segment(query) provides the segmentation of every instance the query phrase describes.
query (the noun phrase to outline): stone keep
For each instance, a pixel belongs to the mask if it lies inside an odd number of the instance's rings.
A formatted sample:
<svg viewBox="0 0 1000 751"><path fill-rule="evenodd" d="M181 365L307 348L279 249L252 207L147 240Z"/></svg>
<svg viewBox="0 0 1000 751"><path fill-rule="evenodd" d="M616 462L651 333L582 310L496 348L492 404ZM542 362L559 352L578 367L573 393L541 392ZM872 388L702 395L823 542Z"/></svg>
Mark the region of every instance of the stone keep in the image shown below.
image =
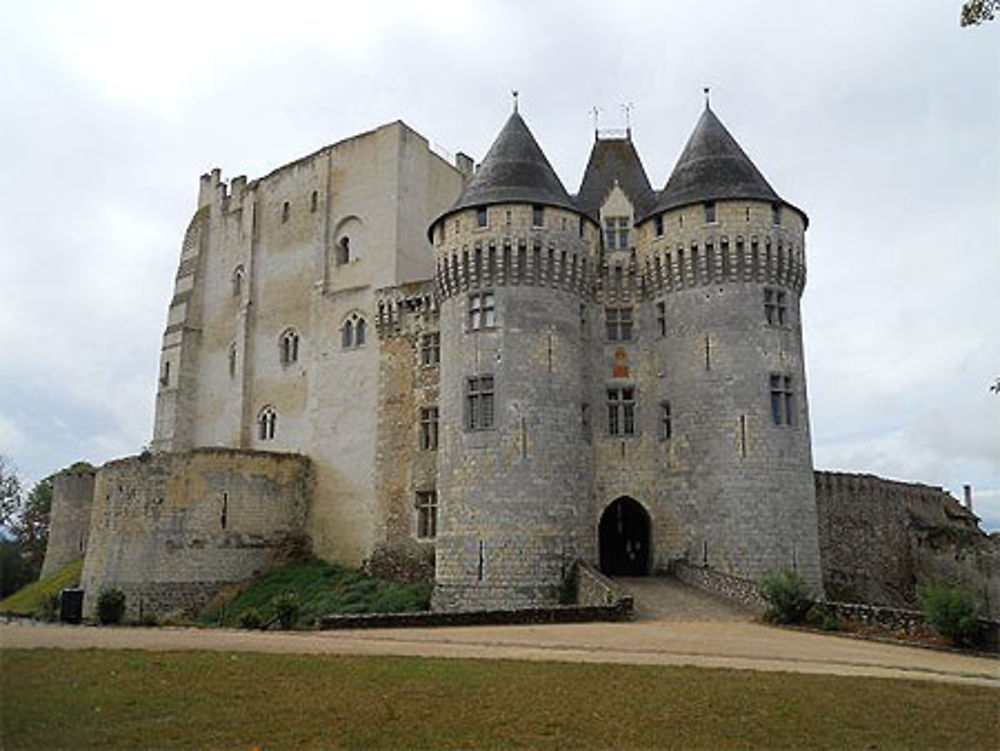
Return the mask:
<svg viewBox="0 0 1000 751"><path fill-rule="evenodd" d="M516 108L476 171L467 156L443 159L400 121L336 143L250 182L243 176L224 182L218 169L202 177L198 205L185 236L163 340L153 442L154 462L114 463L98 472L85 577L91 589L119 582L157 611L203 599L209 587L251 576L268 558L233 553L233 530L220 528L219 504L256 509L249 531L277 549L286 535L304 535L320 558L399 572L435 570L437 609L526 606L556 602L576 559L591 561L610 574L646 574L684 563L739 580L757 580L769 570L791 566L822 590L799 307L805 280L805 215L774 191L707 105L663 190L653 190L628 132L596 137L580 189L569 195ZM275 483L259 452L308 456L308 480ZM190 545L201 551L184 564L176 554ZM240 506L237 487L260 488ZM259 478L229 483L232 471ZM274 521L282 507L295 517Z"/></svg>

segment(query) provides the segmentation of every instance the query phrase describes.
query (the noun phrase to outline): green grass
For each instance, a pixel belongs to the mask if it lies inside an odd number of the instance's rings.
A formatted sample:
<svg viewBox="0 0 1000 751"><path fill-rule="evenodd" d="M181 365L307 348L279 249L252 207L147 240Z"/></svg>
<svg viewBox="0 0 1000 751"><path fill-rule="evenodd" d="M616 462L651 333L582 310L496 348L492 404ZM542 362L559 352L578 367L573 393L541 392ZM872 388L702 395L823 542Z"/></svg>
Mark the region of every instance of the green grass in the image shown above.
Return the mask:
<svg viewBox="0 0 1000 751"><path fill-rule="evenodd" d="M998 690L929 682L675 667L200 652L72 651L42 649L0 651L0 747L15 749L265 748L470 748L495 747L594 748L995 748L1000 731Z"/></svg>
<svg viewBox="0 0 1000 751"><path fill-rule="evenodd" d="M29 616L33 615L41 609L45 598L58 595L61 590L65 588L78 586L83 565L82 559L68 565L54 574L44 579L38 580L24 587L17 592L0 601L0 613Z"/></svg>
<svg viewBox="0 0 1000 751"><path fill-rule="evenodd" d="M249 608L257 608L267 619L271 611L271 602L276 596L286 592L295 592L301 604L300 624L312 625L319 616L330 614L399 612L428 609L432 587L431 583L403 584L371 579L360 571L322 562L307 562L290 564L274 569L237 593L228 602L216 604L204 613L201 623L238 626L239 615Z"/></svg>

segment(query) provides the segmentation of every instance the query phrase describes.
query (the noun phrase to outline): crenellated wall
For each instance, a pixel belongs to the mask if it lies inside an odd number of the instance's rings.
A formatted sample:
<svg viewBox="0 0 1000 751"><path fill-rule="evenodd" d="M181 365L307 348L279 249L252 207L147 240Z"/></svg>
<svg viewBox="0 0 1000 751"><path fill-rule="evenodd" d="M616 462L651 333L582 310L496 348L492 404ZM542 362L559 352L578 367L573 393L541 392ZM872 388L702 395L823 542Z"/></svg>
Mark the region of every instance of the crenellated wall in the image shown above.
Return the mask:
<svg viewBox="0 0 1000 751"><path fill-rule="evenodd" d="M180 610L193 612L224 584L241 581L264 570L272 561L304 543L306 514L313 494L309 459L300 455L204 448L182 453L145 454L108 463L97 472L90 518L90 533L81 584L85 591L84 614L93 615L101 589L112 587L125 591L129 617Z"/></svg>
<svg viewBox="0 0 1000 751"><path fill-rule="evenodd" d="M941 488L889 480L870 475L833 472L815 472L819 533L827 599L908 608L919 607L918 588L935 579L959 584L971 590L989 618L1000 617L1000 534L987 535L979 529L977 517Z"/></svg>

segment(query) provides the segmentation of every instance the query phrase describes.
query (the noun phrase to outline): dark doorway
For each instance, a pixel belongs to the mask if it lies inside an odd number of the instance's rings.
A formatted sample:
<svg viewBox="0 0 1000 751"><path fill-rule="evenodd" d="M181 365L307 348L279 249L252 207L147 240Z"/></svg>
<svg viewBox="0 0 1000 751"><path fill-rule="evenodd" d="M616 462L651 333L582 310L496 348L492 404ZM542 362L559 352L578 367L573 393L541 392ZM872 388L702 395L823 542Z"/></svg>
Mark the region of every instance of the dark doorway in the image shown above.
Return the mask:
<svg viewBox="0 0 1000 751"><path fill-rule="evenodd" d="M603 573L612 576L644 576L648 574L649 554L650 524L648 513L637 501L628 497L621 497L609 505L602 515L599 526L599 538L600 566Z"/></svg>

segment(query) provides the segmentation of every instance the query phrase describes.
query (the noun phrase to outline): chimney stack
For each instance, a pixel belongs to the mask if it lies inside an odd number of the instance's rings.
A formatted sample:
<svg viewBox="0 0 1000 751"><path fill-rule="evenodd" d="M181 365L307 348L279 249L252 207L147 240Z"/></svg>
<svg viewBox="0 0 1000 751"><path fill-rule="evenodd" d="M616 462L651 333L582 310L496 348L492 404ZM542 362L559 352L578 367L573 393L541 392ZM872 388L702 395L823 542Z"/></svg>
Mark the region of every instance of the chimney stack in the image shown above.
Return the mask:
<svg viewBox="0 0 1000 751"><path fill-rule="evenodd" d="M971 513L973 512L972 493L972 488L971 484L963 484L964 496L964 504L967 510Z"/></svg>

